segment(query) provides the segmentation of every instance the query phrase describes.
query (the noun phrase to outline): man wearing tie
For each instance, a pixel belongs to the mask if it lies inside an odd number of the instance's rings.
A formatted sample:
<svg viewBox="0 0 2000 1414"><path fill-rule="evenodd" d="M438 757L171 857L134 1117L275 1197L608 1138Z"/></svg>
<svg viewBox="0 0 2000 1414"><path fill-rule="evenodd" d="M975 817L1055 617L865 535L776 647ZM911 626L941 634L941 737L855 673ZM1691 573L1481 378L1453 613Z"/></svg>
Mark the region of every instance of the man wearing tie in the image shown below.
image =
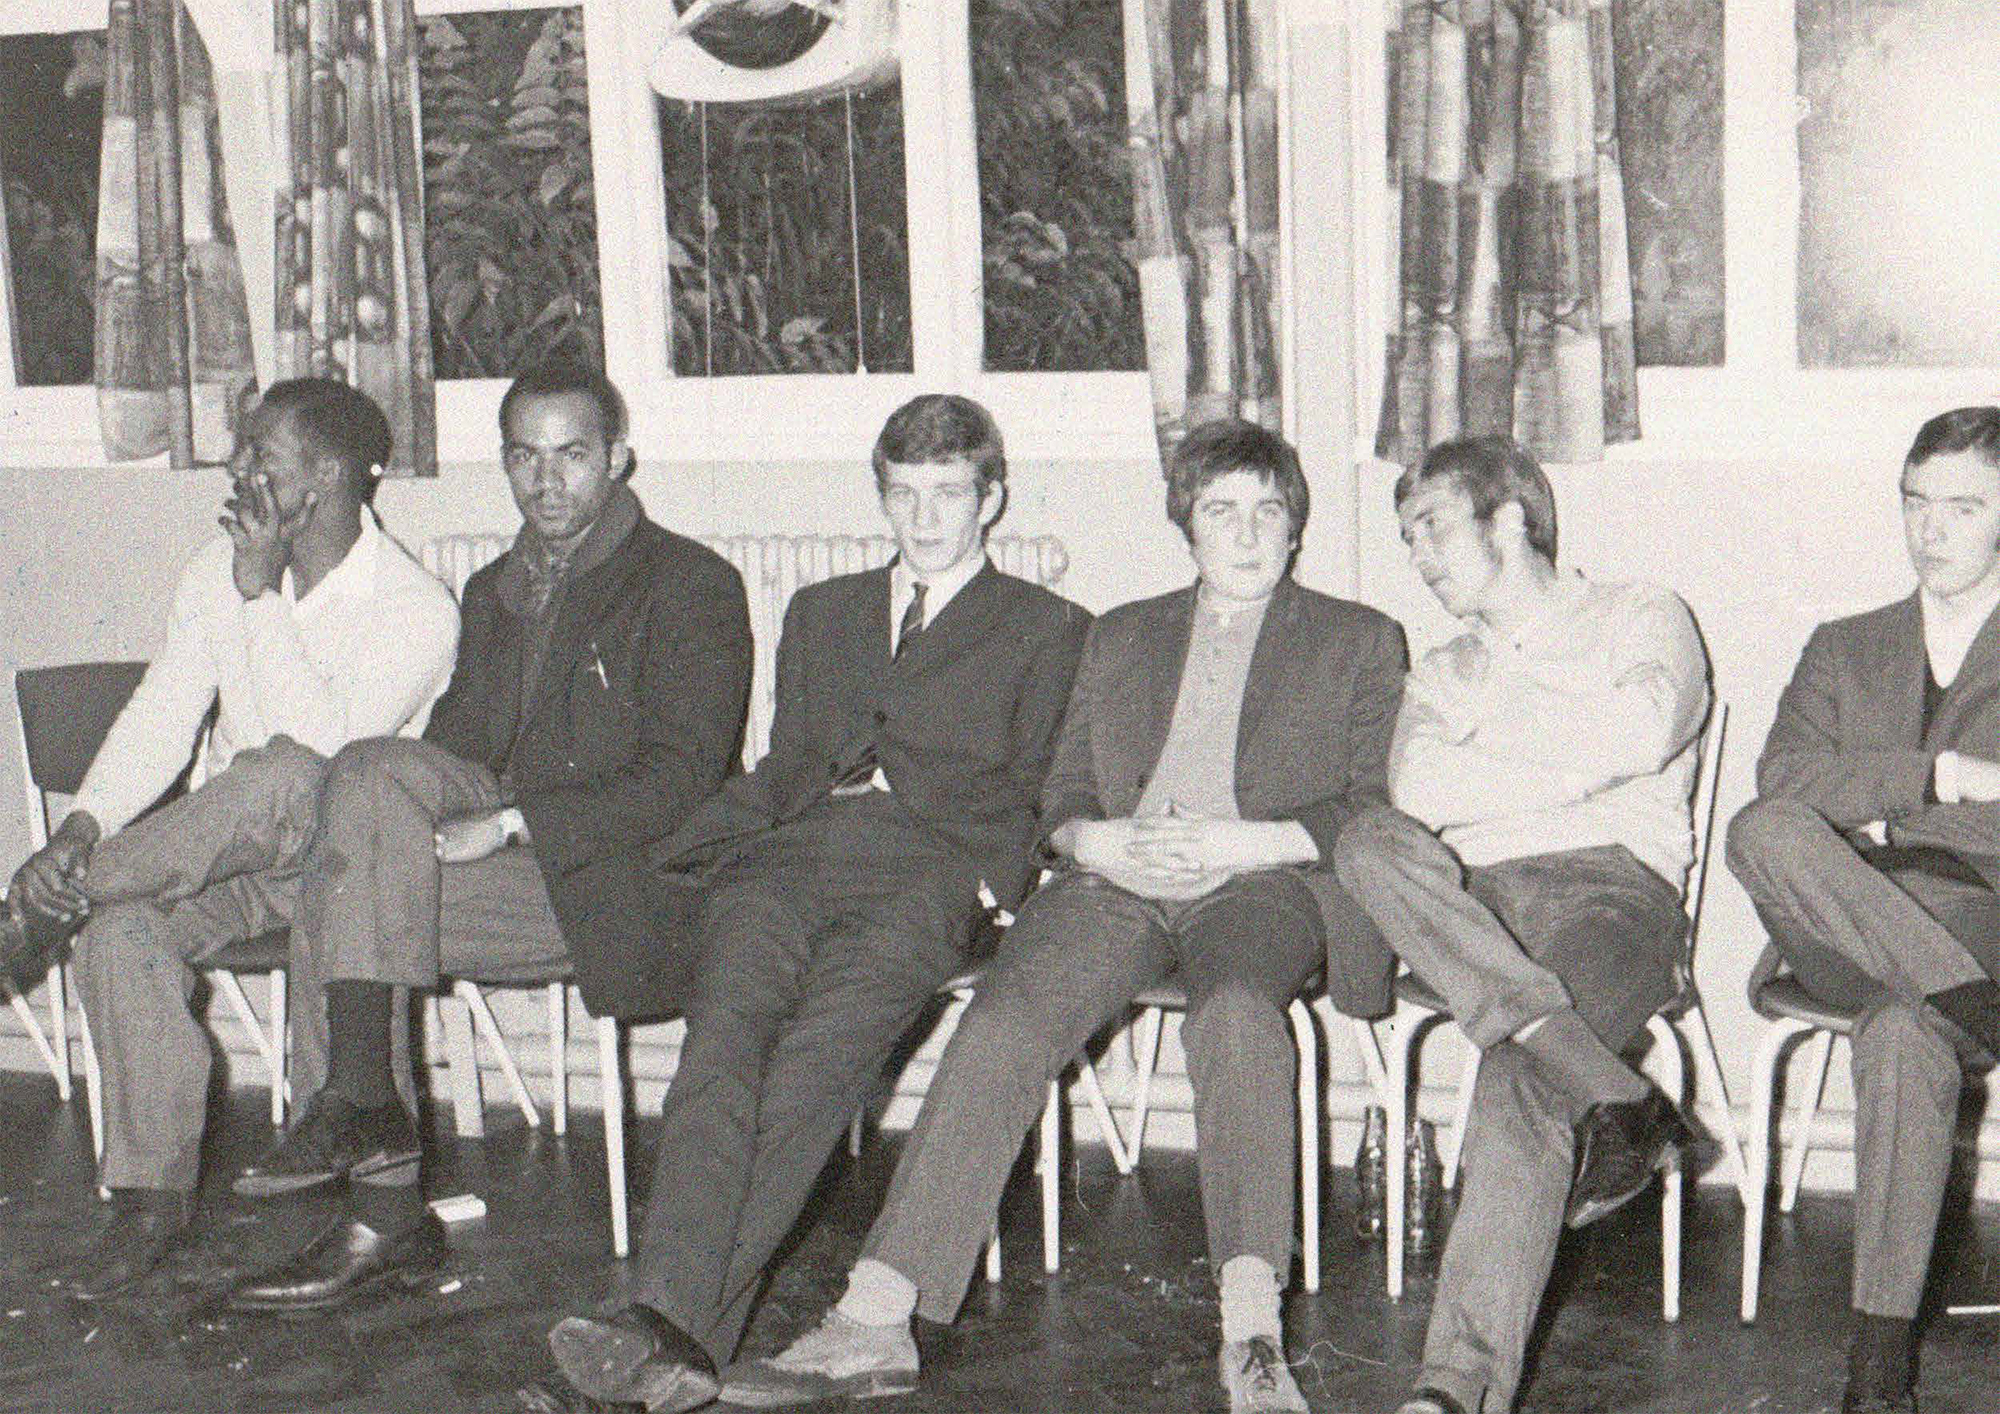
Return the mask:
<svg viewBox="0 0 2000 1414"><path fill-rule="evenodd" d="M771 749L751 773L733 779L655 853L665 866L698 872L710 889L699 927L704 958L686 1014L688 1030L665 1114L630 1304L605 1319L568 1318L550 1333L551 1350L573 1390L551 1380L522 1392L528 1408L569 1411L584 1399L685 1411L714 1399L770 1259L793 1224L855 1106L871 1091L893 1047L945 981L965 966L983 885L1003 906L1018 904L1030 880L1038 798L1089 617L1073 604L990 565L984 535L1003 509L1005 463L999 431L983 407L959 396L922 395L890 416L873 451L876 489L900 551L893 566L809 585L791 600L779 647Z"/></svg>

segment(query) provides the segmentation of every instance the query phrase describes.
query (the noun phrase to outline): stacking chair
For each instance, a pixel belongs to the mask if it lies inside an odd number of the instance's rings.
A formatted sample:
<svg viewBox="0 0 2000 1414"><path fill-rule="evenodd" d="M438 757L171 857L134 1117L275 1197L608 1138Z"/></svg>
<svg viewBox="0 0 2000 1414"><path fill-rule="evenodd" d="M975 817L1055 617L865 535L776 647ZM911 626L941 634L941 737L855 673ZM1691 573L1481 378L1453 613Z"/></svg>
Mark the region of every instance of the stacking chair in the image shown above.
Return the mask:
<svg viewBox="0 0 2000 1414"><path fill-rule="evenodd" d="M1691 970L1704 895L1718 776L1728 714L1727 703L1717 701L1703 734L1692 806L1694 856L1684 896L1689 929L1680 967L1681 989L1677 998L1647 1023L1664 1074L1662 1087L1679 1101L1686 1101L1682 1045L1684 1037L1693 1055L1697 1081L1713 1095L1721 1121L1718 1127L1740 1193L1748 1206L1752 1190L1711 1031ZM1427 1028L1450 1017L1444 999L1407 971L1396 979L1399 1012L1387 1022L1387 1129L1391 1139L1391 1161L1387 1166L1387 1284L1392 1300L1402 1297L1406 1174L1401 1158L1407 1141L1409 1088L1418 1045ZM1678 1321L1680 1303L1682 1174L1677 1153L1662 1182L1662 1307L1665 1320ZM1453 1185L1480 1061L1476 1049L1460 1074L1454 1123L1448 1133L1443 1159L1445 1186ZM1692 1018L1691 1033L1674 1025L1677 1018Z"/></svg>
<svg viewBox="0 0 2000 1414"><path fill-rule="evenodd" d="M1779 1203L1781 1213L1793 1212L1810 1146L1811 1134L1836 1038L1850 1041L1860 1014L1823 1005L1814 999L1791 973L1780 973L1760 984L1751 996L1752 1008L1770 1022L1754 1054L1752 1076L1754 1091L1748 1141L1740 1316L1745 1324L1754 1322L1758 1304L1767 1187L1770 1175L1772 1127L1777 1065L1794 1038L1808 1037L1806 1085L1793 1129L1794 1143L1784 1158Z"/></svg>
<svg viewBox="0 0 2000 1414"><path fill-rule="evenodd" d="M53 823L52 796L73 797L112 724L145 673L144 662L108 661L19 670L15 675L18 735L32 849L46 845ZM285 1074L285 933L281 931L231 946L205 962L204 973L213 989L225 998L251 1038L271 1080L271 1122L282 1125L287 1097ZM48 972L51 1029L45 1034L20 996L9 998L57 1081L59 1095L66 1100L71 1090L64 969L56 964ZM100 1074L87 1014L79 1007L79 1038L95 1150L102 1154L103 1126ZM238 980L237 972L264 972L269 978L269 1019L260 1019Z"/></svg>
<svg viewBox="0 0 2000 1414"><path fill-rule="evenodd" d="M1321 1127L1318 1030L1313 1007L1302 998L1292 1000L1287 1012L1297 1051L1297 1091L1302 1262L1305 1291L1318 1292L1321 1280L1320 1231ZM1121 1173L1132 1173L1143 1150L1152 1083L1167 1011L1185 1013L1189 1002L1183 987L1169 982L1142 991L1134 1001L1135 1091L1128 1113L1129 1134L1122 1140L1109 1116L1099 1119L1115 1163ZM1053 1200L1045 1197L1045 1243L1055 1223ZM1086 1058L1082 1070L1089 1091L1097 1092L1095 1069ZM1308 987L1307 996L1321 991L1317 981Z"/></svg>

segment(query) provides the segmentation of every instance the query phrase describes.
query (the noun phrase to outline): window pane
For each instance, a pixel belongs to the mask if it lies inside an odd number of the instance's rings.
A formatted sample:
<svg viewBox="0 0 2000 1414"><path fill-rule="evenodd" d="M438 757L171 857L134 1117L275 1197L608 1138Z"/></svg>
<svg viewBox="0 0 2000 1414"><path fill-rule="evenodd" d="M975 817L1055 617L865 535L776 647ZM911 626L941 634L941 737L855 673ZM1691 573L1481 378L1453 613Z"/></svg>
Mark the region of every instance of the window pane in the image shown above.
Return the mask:
<svg viewBox="0 0 2000 1414"><path fill-rule="evenodd" d="M1801 201L1797 307L1800 362L1806 367L1911 366L2000 368L2000 328L1991 315L2000 302L2000 243L1994 236L1992 197L2000 187L2000 95L1992 80L2000 61L2000 7L1949 0L1797 0Z"/></svg>
<svg viewBox="0 0 2000 1414"><path fill-rule="evenodd" d="M971 29L984 250L985 366L994 371L1096 371L1144 369L1145 356L1137 277L1126 251L1133 235L1120 0L972 0Z"/></svg>
<svg viewBox="0 0 2000 1414"><path fill-rule="evenodd" d="M511 377L558 351L603 364L602 312L581 10L571 7L441 15L418 20L422 39L420 95L425 174L427 272L431 297L433 354L437 378Z"/></svg>
<svg viewBox="0 0 2000 1414"><path fill-rule="evenodd" d="M672 315L671 362L678 376L913 371L901 88L893 80L865 93L793 106L657 100L666 193Z"/></svg>
<svg viewBox="0 0 2000 1414"><path fill-rule="evenodd" d="M92 380L94 333L93 296L104 71L104 31L87 34L18 35L0 38L0 172L4 172L6 232L16 323L13 331L17 382L33 386L88 384Z"/></svg>
<svg viewBox="0 0 2000 1414"><path fill-rule="evenodd" d="M1614 8L1617 101L1634 299L1637 362L1642 366L1716 366L1724 362L1723 57L1723 0L1627 0Z"/></svg>

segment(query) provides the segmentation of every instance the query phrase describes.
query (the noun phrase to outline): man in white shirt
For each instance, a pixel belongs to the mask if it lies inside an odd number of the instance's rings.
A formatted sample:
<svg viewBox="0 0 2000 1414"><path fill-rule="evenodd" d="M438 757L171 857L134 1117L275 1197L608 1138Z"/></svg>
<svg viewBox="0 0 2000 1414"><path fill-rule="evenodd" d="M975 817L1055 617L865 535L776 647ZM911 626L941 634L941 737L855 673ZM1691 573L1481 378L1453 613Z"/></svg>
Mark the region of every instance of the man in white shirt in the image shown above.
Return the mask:
<svg viewBox="0 0 2000 1414"><path fill-rule="evenodd" d="M1689 799L1708 694L1706 657L1689 611L1672 593L1640 583L1598 583L1556 568L1556 508L1546 476L1522 448L1503 436L1442 443L1396 484L1398 515L1417 572L1467 631L1426 656L1410 674L1389 764L1390 807L1356 818L1336 842L1336 875L1415 974L1439 993L1482 1059L1468 1121L1462 1197L1444 1253L1417 1387L1401 1414L1504 1414L1512 1409L1526 1343L1565 1221L1579 1227L1636 1196L1687 1129L1671 1102L1618 1055L1676 993L1685 926L1681 894L1692 853Z"/></svg>
<svg viewBox="0 0 2000 1414"><path fill-rule="evenodd" d="M1916 593L1888 606L1819 626L1784 692L1757 771L1759 797L1730 824L1728 859L1766 924L1772 945L1751 979L1753 1005L1782 965L1820 1002L1857 1014L1852 1040L1856 1099L1856 1201L1848 1387L1842 1408L1848 1412L1915 1410L1913 1319L1921 1301L1950 1162L1965 1054L2000 1052L2000 713L2000 407L1972 407L1941 414L1920 428L1900 477L1906 547L1920 583Z"/></svg>
<svg viewBox="0 0 2000 1414"><path fill-rule="evenodd" d="M74 959L103 1074L105 1143L99 1181L113 1192L109 1220L69 1273L68 1289L83 1300L107 1296L144 1278L187 1225L195 1186L210 1064L209 1041L186 1004L201 962L227 945L290 924L297 901L299 858L310 836L326 758L353 739L416 729L449 676L459 621L452 595L382 532L367 502L392 445L385 417L368 397L332 379L296 379L273 385L249 417L221 524L229 537L198 551L180 578L162 647L112 728L53 838L14 873L3 934L18 962L41 965L70 933L78 933ZM201 788L149 815L143 814L182 773L212 705L216 710Z"/></svg>

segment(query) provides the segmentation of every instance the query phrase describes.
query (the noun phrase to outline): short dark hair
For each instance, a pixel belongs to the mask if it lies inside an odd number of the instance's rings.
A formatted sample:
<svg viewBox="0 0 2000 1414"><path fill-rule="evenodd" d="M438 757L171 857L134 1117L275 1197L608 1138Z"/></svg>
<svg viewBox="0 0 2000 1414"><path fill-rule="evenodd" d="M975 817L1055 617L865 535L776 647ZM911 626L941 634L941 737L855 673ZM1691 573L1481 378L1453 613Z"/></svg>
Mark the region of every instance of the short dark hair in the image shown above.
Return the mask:
<svg viewBox="0 0 2000 1414"><path fill-rule="evenodd" d="M358 503L367 503L374 493L376 468L386 467L393 452L393 436L386 416L372 397L342 381L325 377L303 377L279 381L263 392L256 406L257 414L285 419L311 453L338 461L349 493Z"/></svg>
<svg viewBox="0 0 2000 1414"><path fill-rule="evenodd" d="M1932 417L1921 426L1905 458L1904 469L1909 470L1936 456L1974 450L1990 466L2000 469L2000 406L1972 406L1955 409Z"/></svg>
<svg viewBox="0 0 2000 1414"><path fill-rule="evenodd" d="M552 358L515 378L501 399L498 416L500 434L506 438L510 414L521 399L531 397L579 394L590 398L598 407L602 420L604 440L608 443L624 437L628 427L626 406L622 396L606 375L594 365L574 359Z"/></svg>
<svg viewBox="0 0 2000 1414"><path fill-rule="evenodd" d="M1257 424L1237 418L1221 418L1199 424L1188 432L1173 453L1167 471L1167 511L1170 521L1189 538L1193 509L1202 492L1216 480L1239 471L1251 472L1275 488L1285 503L1294 540L1302 533L1310 512L1310 496L1297 451L1280 436Z"/></svg>
<svg viewBox="0 0 2000 1414"><path fill-rule="evenodd" d="M923 394L903 404L887 419L872 451L872 465L878 491L886 489L889 463L928 465L967 462L974 468L982 498L995 484L1005 484L1006 462L1002 435L992 415L979 403L957 394Z"/></svg>
<svg viewBox="0 0 2000 1414"><path fill-rule="evenodd" d="M1507 435L1495 434L1452 439L1434 446L1419 465L1405 470L1394 488L1394 504L1399 508L1419 487L1437 480L1447 480L1470 499L1476 520L1489 524L1496 510L1511 502L1522 507L1525 535L1530 547L1553 564L1557 549L1557 514L1552 488L1540 464L1519 443Z"/></svg>

